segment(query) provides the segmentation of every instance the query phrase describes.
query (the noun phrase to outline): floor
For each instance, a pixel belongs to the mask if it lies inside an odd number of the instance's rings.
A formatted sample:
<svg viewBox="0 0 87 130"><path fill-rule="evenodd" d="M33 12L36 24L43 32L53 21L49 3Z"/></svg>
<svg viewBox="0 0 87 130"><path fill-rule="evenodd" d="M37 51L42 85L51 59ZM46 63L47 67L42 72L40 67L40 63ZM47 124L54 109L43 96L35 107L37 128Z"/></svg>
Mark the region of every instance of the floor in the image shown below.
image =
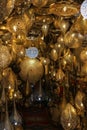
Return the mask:
<svg viewBox="0 0 87 130"><path fill-rule="evenodd" d="M24 130L64 130L61 128L59 128L53 125L50 119L50 118L47 108L25 108L23 109L22 110L23 121L24 123L23 124Z"/></svg>

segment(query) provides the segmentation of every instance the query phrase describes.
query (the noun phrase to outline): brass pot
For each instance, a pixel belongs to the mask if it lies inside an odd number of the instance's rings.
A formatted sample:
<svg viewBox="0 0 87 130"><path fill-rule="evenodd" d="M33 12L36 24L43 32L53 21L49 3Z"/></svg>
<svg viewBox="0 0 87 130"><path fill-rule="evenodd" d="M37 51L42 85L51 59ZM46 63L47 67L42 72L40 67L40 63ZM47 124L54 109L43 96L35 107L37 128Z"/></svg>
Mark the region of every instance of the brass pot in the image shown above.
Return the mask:
<svg viewBox="0 0 87 130"><path fill-rule="evenodd" d="M27 57L26 56L20 64L20 69L21 69L20 73L20 77L24 80L26 81L28 78L29 82L30 83L35 83L39 80L40 80L43 75L44 71L44 68L41 62L37 59L32 59Z"/></svg>

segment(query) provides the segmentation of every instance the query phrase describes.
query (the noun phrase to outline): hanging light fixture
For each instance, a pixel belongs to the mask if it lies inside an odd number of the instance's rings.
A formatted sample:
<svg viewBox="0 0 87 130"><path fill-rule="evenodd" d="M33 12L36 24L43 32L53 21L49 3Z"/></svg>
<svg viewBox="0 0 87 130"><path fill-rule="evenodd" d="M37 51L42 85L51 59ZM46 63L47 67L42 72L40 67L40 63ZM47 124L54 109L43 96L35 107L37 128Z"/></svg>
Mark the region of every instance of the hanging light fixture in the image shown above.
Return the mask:
<svg viewBox="0 0 87 130"><path fill-rule="evenodd" d="M78 119L75 108L69 103L68 103L63 111L62 110L61 121L62 125L65 130L67 129L68 130L72 129L73 130L78 124Z"/></svg>
<svg viewBox="0 0 87 130"><path fill-rule="evenodd" d="M17 130L23 130L22 125L22 118L18 112L16 107L15 100L14 98L14 111L11 117L10 118L11 122L14 127L15 130L19 129Z"/></svg>

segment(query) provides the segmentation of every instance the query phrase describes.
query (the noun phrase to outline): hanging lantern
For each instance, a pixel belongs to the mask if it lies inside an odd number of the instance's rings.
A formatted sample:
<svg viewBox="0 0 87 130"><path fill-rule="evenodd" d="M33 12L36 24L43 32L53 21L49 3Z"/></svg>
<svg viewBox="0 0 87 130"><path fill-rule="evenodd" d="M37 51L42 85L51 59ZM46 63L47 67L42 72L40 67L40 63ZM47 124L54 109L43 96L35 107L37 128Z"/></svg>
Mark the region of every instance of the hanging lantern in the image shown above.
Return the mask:
<svg viewBox="0 0 87 130"><path fill-rule="evenodd" d="M58 57L58 55L57 50L53 48L51 51L50 56L53 61L57 61Z"/></svg>
<svg viewBox="0 0 87 130"><path fill-rule="evenodd" d="M62 113L62 112L65 108L67 104L65 92L64 88L65 89L64 87L63 92L62 102L60 104L60 113Z"/></svg>
<svg viewBox="0 0 87 130"><path fill-rule="evenodd" d="M51 69L51 71L49 72L51 76L51 78L55 80L56 72L57 71L53 69L55 68Z"/></svg>
<svg viewBox="0 0 87 130"><path fill-rule="evenodd" d="M60 31L63 33L61 34L65 34L69 28L69 21L62 20L60 26Z"/></svg>
<svg viewBox="0 0 87 130"><path fill-rule="evenodd" d="M47 36L49 28L49 25L45 23L42 25L41 31L42 29L42 34L45 36Z"/></svg>
<svg viewBox="0 0 87 130"><path fill-rule="evenodd" d="M19 126L22 125L22 118L18 112L16 107L16 105L14 100L14 111L13 111L13 114L11 115L10 120L11 120L11 122L13 124L13 126ZM14 99L15 100L15 99Z"/></svg>
<svg viewBox="0 0 87 130"><path fill-rule="evenodd" d="M56 76L56 80L59 81L63 80L65 76L65 75L61 68L57 70Z"/></svg>
<svg viewBox="0 0 87 130"><path fill-rule="evenodd" d="M11 55L9 51L7 46L1 45L0 46L0 68L4 69L4 68L8 67L11 62L12 58L11 60Z"/></svg>
<svg viewBox="0 0 87 130"><path fill-rule="evenodd" d="M15 0L10 0L4 1L6 0L1 0L0 3L0 22L1 22L8 18L8 17L11 13L14 7Z"/></svg>
<svg viewBox="0 0 87 130"><path fill-rule="evenodd" d="M76 20L74 24L72 25L71 30L76 31L82 34L83 35L87 34L87 19L85 19L81 14Z"/></svg>
<svg viewBox="0 0 87 130"><path fill-rule="evenodd" d="M73 61L73 55L70 50L69 48L66 52L66 49L64 55L64 60L68 63L72 63Z"/></svg>
<svg viewBox="0 0 87 130"><path fill-rule="evenodd" d="M47 4L48 0L32 0L33 5L37 7L43 7Z"/></svg>
<svg viewBox="0 0 87 130"><path fill-rule="evenodd" d="M59 1L61 2L51 4L49 9L49 13L52 14L59 16L68 17L74 16L78 14L79 12L79 5L77 3L69 1Z"/></svg>
<svg viewBox="0 0 87 130"><path fill-rule="evenodd" d="M44 70L42 63L37 59L35 58L31 58L25 57L20 64L20 69L21 69L20 73L20 77L24 80L26 81L28 78L29 82L30 83L35 83L39 80L41 80L39 79L43 76Z"/></svg>
<svg viewBox="0 0 87 130"><path fill-rule="evenodd" d="M68 20L64 20L62 16L61 18L55 20L54 23L55 27L59 29L61 29L59 30L63 33L61 34L65 34L69 28L69 21Z"/></svg>
<svg viewBox="0 0 87 130"><path fill-rule="evenodd" d="M70 48L77 48L81 46L83 39L83 35L78 32L70 31L66 33L64 37L64 44Z"/></svg>
<svg viewBox="0 0 87 130"><path fill-rule="evenodd" d="M36 102L41 103L46 100L46 96L45 98L46 95L42 87L42 84L40 79L39 86L35 88L33 94L32 92L33 96L33 101ZM32 94L31 96L31 101L32 99Z"/></svg>
<svg viewBox="0 0 87 130"><path fill-rule="evenodd" d="M76 108L80 111L83 111L84 113L84 104L83 103L84 93L80 91L78 91L75 98L75 104Z"/></svg>
<svg viewBox="0 0 87 130"><path fill-rule="evenodd" d="M21 30L25 32L26 32L26 27L25 22L22 18L21 16L19 17L13 17L8 20L7 25L9 31L13 33L15 33Z"/></svg>
<svg viewBox="0 0 87 130"><path fill-rule="evenodd" d="M41 57L40 56L40 60L43 65L45 69L45 74L47 75L49 71L49 69L50 59L49 58Z"/></svg>
<svg viewBox="0 0 87 130"><path fill-rule="evenodd" d="M20 15L13 17L9 18L7 22L7 28L10 32L14 34L14 33L18 33L19 31L23 31L26 35L28 30L32 25L33 23L32 19L27 16L27 14L22 14L24 15ZM23 33L23 35L24 35L24 34Z"/></svg>
<svg viewBox="0 0 87 130"><path fill-rule="evenodd" d="M16 6L20 5L25 1L23 0L15 0L15 4Z"/></svg>
<svg viewBox="0 0 87 130"><path fill-rule="evenodd" d="M57 38L57 41L60 45L60 43L63 44L64 44L64 37L65 36L61 35ZM61 44L61 46L62 46L62 45Z"/></svg>
<svg viewBox="0 0 87 130"><path fill-rule="evenodd" d="M86 62L87 60L87 47L86 47L82 49L80 53L80 58L82 62Z"/></svg>
<svg viewBox="0 0 87 130"><path fill-rule="evenodd" d="M6 102L5 89L5 87L3 86L1 95L1 99L0 99L2 104L5 104Z"/></svg>
<svg viewBox="0 0 87 130"><path fill-rule="evenodd" d="M24 93L26 97L30 95L31 93L31 87L29 81L27 80L26 82L25 93Z"/></svg>
<svg viewBox="0 0 87 130"><path fill-rule="evenodd" d="M49 58L41 57L40 58L41 63L45 66L45 65L49 65L50 63L50 59Z"/></svg>
<svg viewBox="0 0 87 130"><path fill-rule="evenodd" d="M62 54L61 53L64 49L64 37L62 35L58 37L57 40L57 44L56 42L54 47L58 52L58 53Z"/></svg>
<svg viewBox="0 0 87 130"><path fill-rule="evenodd" d="M87 62L85 62L81 67L81 75L86 76L87 74Z"/></svg>
<svg viewBox="0 0 87 130"><path fill-rule="evenodd" d="M67 130L72 130L70 129L74 130L78 124L78 119L76 111L74 107L69 103L67 104L66 105L66 106L64 110L62 111L61 118L61 123L64 129Z"/></svg>
<svg viewBox="0 0 87 130"><path fill-rule="evenodd" d="M10 121L8 111L7 100L6 103L6 114L5 119L3 125L3 129L1 130L14 130L14 129Z"/></svg>
<svg viewBox="0 0 87 130"><path fill-rule="evenodd" d="M22 31L16 31L18 32L14 34L12 40L12 42L18 44L19 45L23 45L26 41L26 36L24 32Z"/></svg>
<svg viewBox="0 0 87 130"><path fill-rule="evenodd" d="M13 44L12 49L12 57L13 55L12 59L14 62L17 58L17 61L20 59L24 58L25 54L25 49L23 45L21 45Z"/></svg>

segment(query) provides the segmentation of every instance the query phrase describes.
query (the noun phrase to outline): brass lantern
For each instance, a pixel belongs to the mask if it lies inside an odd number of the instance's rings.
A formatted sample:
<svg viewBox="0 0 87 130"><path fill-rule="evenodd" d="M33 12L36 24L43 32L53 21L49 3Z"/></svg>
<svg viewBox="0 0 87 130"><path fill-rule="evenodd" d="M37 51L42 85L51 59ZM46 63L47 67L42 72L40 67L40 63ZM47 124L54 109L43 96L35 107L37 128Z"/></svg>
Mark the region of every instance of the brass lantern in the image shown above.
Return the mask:
<svg viewBox="0 0 87 130"><path fill-rule="evenodd" d="M43 7L47 4L48 0L32 0L33 5L37 7Z"/></svg>
<svg viewBox="0 0 87 130"><path fill-rule="evenodd" d="M83 35L81 33L73 31L70 31L66 33L64 37L64 41L65 45L69 47L70 48L77 48L81 46L83 39Z"/></svg>
<svg viewBox="0 0 87 130"><path fill-rule="evenodd" d="M78 119L76 111L74 107L69 103L67 103L66 106L62 112L61 117L61 123L64 129L67 130L72 130L70 129L74 130L76 127L78 123Z"/></svg>
<svg viewBox="0 0 87 130"><path fill-rule="evenodd" d="M40 80L44 73L44 68L42 64L39 60L35 58L31 58L25 57L20 64L20 69L21 69L20 73L20 77L24 80L27 81L28 78L29 83L35 83L39 80Z"/></svg>
<svg viewBox="0 0 87 130"><path fill-rule="evenodd" d="M80 58L82 62L86 62L87 60L87 47L86 47L82 49L80 53Z"/></svg>
<svg viewBox="0 0 87 130"><path fill-rule="evenodd" d="M8 66L11 62L12 58L10 53L8 47L3 45L0 45L0 68L4 68L3 69L7 67L8 67Z"/></svg>
<svg viewBox="0 0 87 130"><path fill-rule="evenodd" d="M10 0L4 1L6 0L1 0L0 3L0 22L1 22L8 18L8 17L11 13L14 7L15 1L16 0Z"/></svg>
<svg viewBox="0 0 87 130"><path fill-rule="evenodd" d="M87 63L86 61L83 65L82 63L81 70L81 75L83 76L87 76Z"/></svg>
<svg viewBox="0 0 87 130"><path fill-rule="evenodd" d="M84 108L83 100L84 96L85 96L83 92L79 91L78 91L75 98L75 102L76 108L80 111L78 112L83 112L82 111L84 112ZM81 113L79 113L79 114L80 114Z"/></svg>

